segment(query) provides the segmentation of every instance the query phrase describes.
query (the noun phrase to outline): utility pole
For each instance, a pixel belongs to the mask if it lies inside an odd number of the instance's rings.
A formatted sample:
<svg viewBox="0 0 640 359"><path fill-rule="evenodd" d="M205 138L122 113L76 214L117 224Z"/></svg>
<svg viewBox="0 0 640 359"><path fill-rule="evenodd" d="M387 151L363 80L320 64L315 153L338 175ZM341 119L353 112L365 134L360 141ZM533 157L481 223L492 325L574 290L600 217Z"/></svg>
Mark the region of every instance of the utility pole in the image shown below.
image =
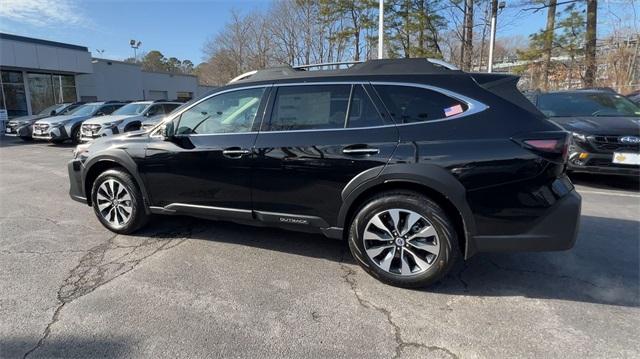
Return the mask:
<svg viewBox="0 0 640 359"><path fill-rule="evenodd" d="M378 59L382 59L384 55L383 46L384 27L383 22L384 24L384 0L379 0L379 17L378 38Z"/></svg>
<svg viewBox="0 0 640 359"><path fill-rule="evenodd" d="M465 10L464 29L465 27L464 33L463 50L464 48L463 66L464 71L472 71L473 51L473 12L474 0L465 0Z"/></svg>
<svg viewBox="0 0 640 359"><path fill-rule="evenodd" d="M597 64L596 60L597 22L597 0L587 0L587 14L585 46L585 63L584 86L588 88L590 87L594 87L596 83Z"/></svg>
<svg viewBox="0 0 640 359"><path fill-rule="evenodd" d="M504 1L499 2L496 0L492 0L491 9L491 20L489 53L489 58L487 72L490 73L493 71L493 59L495 44L496 31L497 25L497 21L498 9L503 9L506 5Z"/></svg>

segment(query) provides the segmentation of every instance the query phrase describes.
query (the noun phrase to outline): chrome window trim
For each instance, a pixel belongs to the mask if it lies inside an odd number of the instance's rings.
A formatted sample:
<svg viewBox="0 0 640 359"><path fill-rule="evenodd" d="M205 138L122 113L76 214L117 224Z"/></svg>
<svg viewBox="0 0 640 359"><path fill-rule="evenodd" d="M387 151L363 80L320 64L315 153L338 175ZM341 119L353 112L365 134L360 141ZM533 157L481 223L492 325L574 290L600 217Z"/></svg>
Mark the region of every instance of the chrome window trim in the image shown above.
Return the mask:
<svg viewBox="0 0 640 359"><path fill-rule="evenodd" d="M281 83L257 85L239 87L225 90L214 93L183 109L181 111L159 123L156 128L152 129L150 137L162 137L155 134L161 125L169 122L181 116L184 112L209 99L215 96L230 92L250 89L261 88L292 86L333 85L371 85L415 87L437 92L449 97L453 98L467 105L467 110L459 114L448 117L425 121L407 123L351 128L316 129L266 131L232 132L228 133L206 134L190 134L181 136L208 136L242 134L261 134L276 133L341 131L374 129L377 128L422 125L447 121L458 119L476 114L486 110L489 108L486 104L471 98L443 88L435 86L423 84L406 82L380 81L313 81L311 82L303 82Z"/></svg>

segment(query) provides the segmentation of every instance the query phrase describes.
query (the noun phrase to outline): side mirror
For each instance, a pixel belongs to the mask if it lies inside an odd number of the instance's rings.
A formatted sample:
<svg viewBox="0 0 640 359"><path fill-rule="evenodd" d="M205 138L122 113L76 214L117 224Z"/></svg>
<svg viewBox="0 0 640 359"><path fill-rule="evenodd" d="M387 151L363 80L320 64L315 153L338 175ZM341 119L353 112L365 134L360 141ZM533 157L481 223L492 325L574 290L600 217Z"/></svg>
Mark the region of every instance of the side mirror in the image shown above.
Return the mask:
<svg viewBox="0 0 640 359"><path fill-rule="evenodd" d="M53 110L50 112L50 116L55 116L56 114L56 112L57 111Z"/></svg>
<svg viewBox="0 0 640 359"><path fill-rule="evenodd" d="M160 135L162 136L164 140L167 140L173 137L174 133L173 122L169 122L161 125L159 131Z"/></svg>
<svg viewBox="0 0 640 359"><path fill-rule="evenodd" d="M103 116L106 114L104 112L100 111L96 113L96 116Z"/></svg>

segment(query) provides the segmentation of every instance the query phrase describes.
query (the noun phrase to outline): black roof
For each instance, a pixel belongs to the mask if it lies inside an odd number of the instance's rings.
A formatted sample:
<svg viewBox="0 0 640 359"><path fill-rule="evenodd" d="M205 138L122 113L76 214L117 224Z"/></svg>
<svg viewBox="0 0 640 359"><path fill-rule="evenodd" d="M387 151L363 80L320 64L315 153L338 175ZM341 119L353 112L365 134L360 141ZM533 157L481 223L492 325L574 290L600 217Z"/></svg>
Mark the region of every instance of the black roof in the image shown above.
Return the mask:
<svg viewBox="0 0 640 359"><path fill-rule="evenodd" d="M424 58L408 58L406 59L391 59L369 60L365 62L356 64L346 69L326 70L309 70L296 68L286 65L260 70L256 73L243 79L233 82L240 84L255 82L277 80L329 77L350 76L385 75L392 75L437 74L461 74L464 72L457 70L453 70L443 66L430 62Z"/></svg>

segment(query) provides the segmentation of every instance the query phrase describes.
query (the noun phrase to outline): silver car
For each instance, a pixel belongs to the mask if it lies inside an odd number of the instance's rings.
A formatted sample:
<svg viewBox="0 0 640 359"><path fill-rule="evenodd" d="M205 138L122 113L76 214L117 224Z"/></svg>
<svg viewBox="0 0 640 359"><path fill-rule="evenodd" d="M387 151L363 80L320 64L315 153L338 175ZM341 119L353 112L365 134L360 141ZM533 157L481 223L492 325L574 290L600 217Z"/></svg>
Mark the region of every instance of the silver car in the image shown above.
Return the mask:
<svg viewBox="0 0 640 359"><path fill-rule="evenodd" d="M109 136L125 132L138 130L142 128L142 123L151 119L159 121L165 115L182 104L180 103L161 100L155 101L138 101L130 103L113 112L111 115L91 118L83 123L81 127L81 142L88 142L97 138Z"/></svg>
<svg viewBox="0 0 640 359"><path fill-rule="evenodd" d="M83 102L78 102L74 103L68 103L56 104L48 107L37 114L33 115L17 117L7 122L4 135L12 137L19 137L25 141L29 141L32 140L32 125L38 120L49 117L65 115L83 104Z"/></svg>
<svg viewBox="0 0 640 359"><path fill-rule="evenodd" d="M77 108L66 115L61 116L49 117L39 120L34 123L32 137L39 140L47 140L56 143L61 143L69 139L75 144L79 143L80 139L80 129L83 122L91 117L108 115L125 104L117 101L109 101L105 102L94 102L85 104Z"/></svg>

